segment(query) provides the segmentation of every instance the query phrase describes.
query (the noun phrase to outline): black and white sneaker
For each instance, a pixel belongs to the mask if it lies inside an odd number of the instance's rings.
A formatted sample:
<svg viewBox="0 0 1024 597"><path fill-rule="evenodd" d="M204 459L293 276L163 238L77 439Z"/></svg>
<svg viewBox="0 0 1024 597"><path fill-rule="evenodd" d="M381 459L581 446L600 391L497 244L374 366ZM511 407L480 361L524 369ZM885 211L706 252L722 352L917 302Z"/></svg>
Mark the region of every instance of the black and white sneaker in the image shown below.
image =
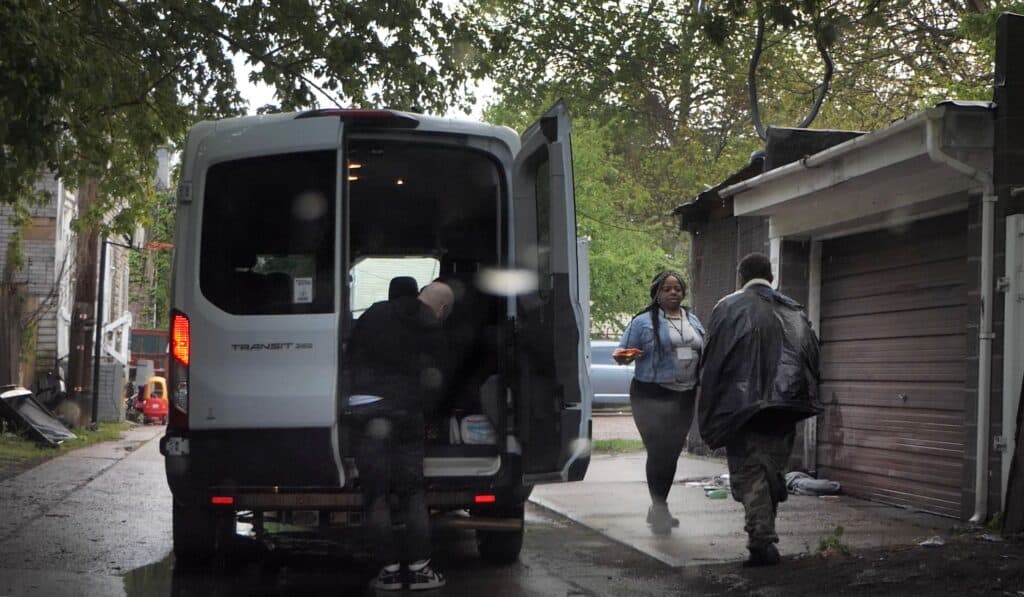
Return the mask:
<svg viewBox="0 0 1024 597"><path fill-rule="evenodd" d="M381 569L373 583L374 589L389 591L397 591L402 590L403 586L401 568L399 564L395 563L390 565L385 566Z"/></svg>
<svg viewBox="0 0 1024 597"><path fill-rule="evenodd" d="M445 577L440 573L432 569L429 560L424 560L409 565L409 583L408 588L411 590L426 590L439 588L445 586L446 582Z"/></svg>

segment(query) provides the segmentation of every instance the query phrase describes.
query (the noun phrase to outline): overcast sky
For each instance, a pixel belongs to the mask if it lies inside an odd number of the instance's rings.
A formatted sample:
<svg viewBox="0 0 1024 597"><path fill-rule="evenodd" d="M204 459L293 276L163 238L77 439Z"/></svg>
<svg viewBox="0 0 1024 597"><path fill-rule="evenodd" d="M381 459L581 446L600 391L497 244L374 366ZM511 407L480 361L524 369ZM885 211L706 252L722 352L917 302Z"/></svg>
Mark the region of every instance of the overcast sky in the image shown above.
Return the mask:
<svg viewBox="0 0 1024 597"><path fill-rule="evenodd" d="M243 98L248 102L248 114L255 114L258 108L269 103L276 103L273 88L264 84L255 84L249 81L250 68L246 65L244 55L236 54L233 59L235 74L238 86ZM484 89L477 93L478 102L475 106L472 113L468 116L460 110L452 109L445 115L453 118L472 119L480 119L485 102L490 101L492 85L487 81L480 86ZM330 99L322 98L317 107L324 108L336 106Z"/></svg>

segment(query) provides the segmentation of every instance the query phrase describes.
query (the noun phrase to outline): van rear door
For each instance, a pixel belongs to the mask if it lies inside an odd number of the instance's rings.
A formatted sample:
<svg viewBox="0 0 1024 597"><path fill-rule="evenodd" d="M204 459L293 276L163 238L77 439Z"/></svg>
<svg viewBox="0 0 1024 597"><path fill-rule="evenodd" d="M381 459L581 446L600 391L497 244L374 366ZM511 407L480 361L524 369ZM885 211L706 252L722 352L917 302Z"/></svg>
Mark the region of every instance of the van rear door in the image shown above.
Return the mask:
<svg viewBox="0 0 1024 597"><path fill-rule="evenodd" d="M523 133L521 150L517 156L513 170L515 267L536 273L537 291L518 296L516 338L517 372L517 433L522 444L525 483L582 480L589 462L591 393L585 359L584 341L588 333L580 301L569 113L561 100Z"/></svg>
<svg viewBox="0 0 1024 597"><path fill-rule="evenodd" d="M218 124L218 130L204 141L198 152L195 209L200 209L199 227L190 245L199 249L185 275L194 276L186 303L180 306L191 320L192 340L189 426L194 430L233 429L330 429L335 421L339 279L337 266L340 177L343 165L339 150L343 123L337 118L298 118L279 116ZM317 459L331 460L329 440Z"/></svg>

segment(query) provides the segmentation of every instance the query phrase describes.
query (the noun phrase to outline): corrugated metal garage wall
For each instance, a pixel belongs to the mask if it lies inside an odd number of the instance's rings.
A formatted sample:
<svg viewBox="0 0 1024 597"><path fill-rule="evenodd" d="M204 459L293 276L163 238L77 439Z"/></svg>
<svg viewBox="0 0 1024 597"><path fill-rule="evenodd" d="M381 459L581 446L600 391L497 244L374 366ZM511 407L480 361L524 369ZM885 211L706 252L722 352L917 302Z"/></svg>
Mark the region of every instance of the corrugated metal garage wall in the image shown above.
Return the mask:
<svg viewBox="0 0 1024 597"><path fill-rule="evenodd" d="M818 461L820 476L841 481L847 493L959 518L964 447L967 269L966 214L959 213L896 227L827 241L823 244L821 302L822 372L821 396L826 405L818 433Z"/></svg>

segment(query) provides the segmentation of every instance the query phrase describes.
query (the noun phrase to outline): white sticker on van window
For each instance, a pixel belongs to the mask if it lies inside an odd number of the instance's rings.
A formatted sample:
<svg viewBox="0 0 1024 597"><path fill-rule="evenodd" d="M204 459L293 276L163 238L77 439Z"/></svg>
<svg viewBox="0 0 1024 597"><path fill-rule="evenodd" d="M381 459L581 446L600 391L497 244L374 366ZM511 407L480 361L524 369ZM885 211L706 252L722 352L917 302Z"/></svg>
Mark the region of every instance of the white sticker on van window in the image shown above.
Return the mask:
<svg viewBox="0 0 1024 597"><path fill-rule="evenodd" d="M311 303L313 300L313 291L312 278L295 278L294 281L293 303Z"/></svg>

